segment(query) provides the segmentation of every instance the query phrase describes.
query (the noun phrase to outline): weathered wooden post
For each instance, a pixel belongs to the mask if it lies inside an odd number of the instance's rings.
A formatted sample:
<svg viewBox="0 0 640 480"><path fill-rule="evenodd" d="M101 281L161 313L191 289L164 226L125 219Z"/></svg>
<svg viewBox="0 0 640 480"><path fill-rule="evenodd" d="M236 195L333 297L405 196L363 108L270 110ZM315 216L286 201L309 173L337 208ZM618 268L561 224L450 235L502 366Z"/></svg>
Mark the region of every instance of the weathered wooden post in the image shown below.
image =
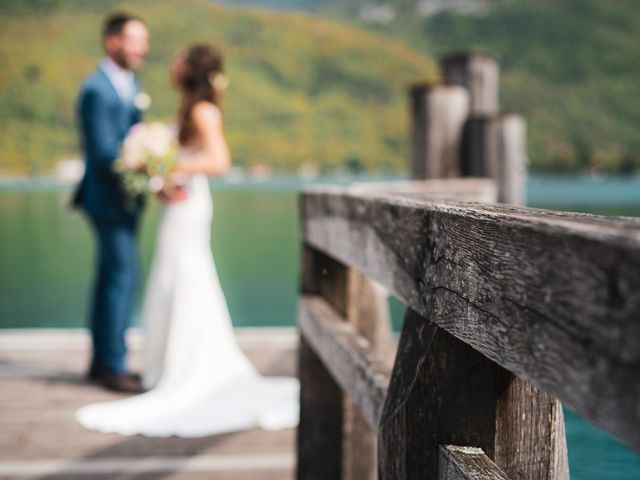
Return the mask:
<svg viewBox="0 0 640 480"><path fill-rule="evenodd" d="M390 350L389 344L392 342L386 292L380 290L374 283L354 269L349 269L347 290L348 298L346 317L347 321L353 325L362 338L369 342L381 355L388 354ZM368 425L357 407L349 398L345 398L344 411L344 424L345 428L343 480L377 480L377 434Z"/></svg>
<svg viewBox="0 0 640 480"><path fill-rule="evenodd" d="M400 345L405 363L395 367L380 427L379 465L382 478L436 478L440 444L449 444L479 447L512 479L568 479L568 468L561 403L508 372L464 343L410 310L405 319ZM413 178L437 178L462 175L494 178L498 185L499 202L524 204L524 141L525 125L520 116L498 116L498 66L491 57L472 55L455 55L444 58L442 66L445 81L455 85L444 87L417 86L411 89L413 152L411 170Z"/></svg>
<svg viewBox="0 0 640 480"><path fill-rule="evenodd" d="M461 172L462 176L491 178L497 181L500 171L500 163L498 157L498 138L495 131L496 117L492 115L471 117L467 120L465 125L461 150Z"/></svg>
<svg viewBox="0 0 640 480"><path fill-rule="evenodd" d="M297 479L316 479L375 480L377 476L377 437L350 398L344 395L307 342L301 338L299 371L301 382L301 414L298 432L298 458ZM391 336L386 297L379 292L374 283L355 270L348 268L320 252L309 247L304 247L302 289L305 294L321 295L348 323L353 325L362 338L383 351L388 351Z"/></svg>
<svg viewBox="0 0 640 480"><path fill-rule="evenodd" d="M515 115L499 115L499 68L497 62L489 56L478 54L461 53L445 56L442 60L441 65L445 82L463 87L469 92L470 103L469 116L465 124L462 142L461 171L462 176L477 176L493 178L498 182L498 202L516 205L525 205L526 164L525 143L526 123L522 117Z"/></svg>
<svg viewBox="0 0 640 480"><path fill-rule="evenodd" d="M446 478L438 475L439 447L448 444L480 448L511 479L532 479L561 480L569 478L562 408L557 400L516 377L468 345L409 309L405 318L399 345L399 351L379 428L379 470L381 479Z"/></svg>
<svg viewBox="0 0 640 480"><path fill-rule="evenodd" d="M461 176L484 177L496 179L498 190L498 202L521 206L525 205L526 161L525 147L526 137L526 123L523 117L515 114L504 115L471 117L467 121L464 129L461 159Z"/></svg>
<svg viewBox="0 0 640 480"><path fill-rule="evenodd" d="M492 135L496 144L496 151L495 155L499 168L497 173L498 189L498 201L503 203L522 206L526 205L526 194L525 190L526 178L526 121L522 116L513 114L500 116L491 128L495 129Z"/></svg>
<svg viewBox="0 0 640 480"><path fill-rule="evenodd" d="M301 335L299 350L299 375L301 387L300 398L300 420L297 435L298 457L296 475L299 480L323 480L329 478L341 478L343 460L342 447L344 394L309 343ZM346 269L341 265L320 252L305 246L302 253L302 266L301 289L303 293L321 295L338 310L345 310Z"/></svg>
<svg viewBox="0 0 640 480"><path fill-rule="evenodd" d="M438 479L439 445L451 444L482 448L491 459L494 455L494 445L496 410L496 398L495 389L496 365L468 346L408 308L399 344L399 351L380 424L379 472L381 480L404 479Z"/></svg>
<svg viewBox="0 0 640 480"><path fill-rule="evenodd" d="M455 86L439 86L417 85L410 89L412 150L411 175L413 179L460 177L460 147L464 124L468 116L469 106L469 95L463 87Z"/></svg>
<svg viewBox="0 0 640 480"><path fill-rule="evenodd" d="M458 53L443 57L441 64L442 68L442 74L446 84L462 86L469 92L470 100L469 116L474 117L496 115L499 110L499 97L498 93L499 81L499 67L495 59L487 55L466 53Z"/></svg>

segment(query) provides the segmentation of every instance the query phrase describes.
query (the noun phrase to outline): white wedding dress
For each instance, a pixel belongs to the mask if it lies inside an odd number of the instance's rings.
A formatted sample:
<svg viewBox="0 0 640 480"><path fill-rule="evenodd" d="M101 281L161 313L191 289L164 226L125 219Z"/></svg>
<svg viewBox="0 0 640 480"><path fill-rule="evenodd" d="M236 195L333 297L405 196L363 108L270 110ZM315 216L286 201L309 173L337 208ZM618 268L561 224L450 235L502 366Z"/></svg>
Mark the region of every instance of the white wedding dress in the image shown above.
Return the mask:
<svg viewBox="0 0 640 480"><path fill-rule="evenodd" d="M185 201L166 205L161 215L155 252L152 263L142 314L145 339L143 382L148 392L125 399L88 405L76 411L76 418L86 428L129 435L198 437L259 427L272 430L294 427L298 423L299 409L298 404L299 384L295 378L261 376L240 350L236 341L224 296L219 283L210 246L210 236L213 207L207 178L203 175L194 175L187 182L188 197ZM183 149L179 155L179 161L188 161L189 152Z"/></svg>

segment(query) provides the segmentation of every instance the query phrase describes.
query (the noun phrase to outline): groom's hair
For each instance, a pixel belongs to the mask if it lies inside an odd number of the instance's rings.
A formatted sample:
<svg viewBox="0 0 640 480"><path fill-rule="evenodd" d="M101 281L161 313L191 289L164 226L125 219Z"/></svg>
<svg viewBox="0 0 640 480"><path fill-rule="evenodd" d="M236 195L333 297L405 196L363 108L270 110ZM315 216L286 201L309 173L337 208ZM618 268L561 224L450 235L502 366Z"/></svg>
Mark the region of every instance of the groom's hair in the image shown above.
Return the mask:
<svg viewBox="0 0 640 480"><path fill-rule="evenodd" d="M120 35L122 32L126 24L131 21L137 21L146 24L140 17L130 14L121 12L117 12L110 15L105 19L103 29L103 39L107 38L114 35Z"/></svg>

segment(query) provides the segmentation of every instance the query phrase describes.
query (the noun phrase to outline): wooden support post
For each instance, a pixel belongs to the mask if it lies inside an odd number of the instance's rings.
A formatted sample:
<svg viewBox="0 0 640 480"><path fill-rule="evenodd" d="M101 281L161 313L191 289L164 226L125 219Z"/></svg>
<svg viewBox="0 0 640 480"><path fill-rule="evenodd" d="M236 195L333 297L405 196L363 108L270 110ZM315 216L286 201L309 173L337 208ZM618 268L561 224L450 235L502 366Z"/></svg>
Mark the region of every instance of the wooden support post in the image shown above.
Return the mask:
<svg viewBox="0 0 640 480"><path fill-rule="evenodd" d="M352 301L348 304L347 319L356 329L361 336L369 342L382 361L387 360L392 368L396 347L391 328L391 322L388 304L388 291L354 269L350 269L349 296Z"/></svg>
<svg viewBox="0 0 640 480"><path fill-rule="evenodd" d="M499 82L499 67L494 59L485 55L464 53L445 56L441 63L445 82L465 88L469 94L469 119L465 122L461 159L461 174L467 176L494 178L498 184L498 202L516 205L525 205L526 160L525 147L526 125L522 117L515 115L498 116L499 108L498 94Z"/></svg>
<svg viewBox="0 0 640 480"><path fill-rule="evenodd" d="M409 309L405 320L383 415L380 423L379 452L379 475L381 479L437 478L439 444L455 444L481 448L510 478L532 478L549 480L568 479L568 472L561 407L558 402L518 379L467 345Z"/></svg>
<svg viewBox="0 0 640 480"><path fill-rule="evenodd" d="M297 435L297 450L298 454L296 476L297 480L323 480L329 478L340 479L342 464L343 395L341 390L305 339L301 337L299 349L299 375L301 384L300 401L300 419Z"/></svg>
<svg viewBox="0 0 640 480"><path fill-rule="evenodd" d="M300 420L297 434L298 454L296 476L298 480L324 480L328 478L340 479L343 462L342 447L343 425L343 406L344 396L341 389L303 336L300 340L299 355L299 376L301 385L300 402ZM340 292L346 288L346 278L344 274L344 267L317 251L305 246L302 257L302 289L305 294L321 294L333 305L337 304L344 309L345 305L340 297Z"/></svg>
<svg viewBox="0 0 640 480"><path fill-rule="evenodd" d="M392 352L392 342L389 315L386 296L382 290L355 269L349 270L348 289L349 302L347 308L347 319L355 328L358 333L380 354L381 358L394 358L387 353ZM348 397L345 401L345 461L344 478L356 480L375 480L377 476L377 434L369 427L357 408Z"/></svg>
<svg viewBox="0 0 640 480"><path fill-rule="evenodd" d="M321 460L310 453L308 458L299 457L298 478L331 478L338 478L358 480L375 480L377 471L377 449L376 434L369 426L351 399L344 395L306 342L302 339L300 371L302 384L301 407L301 422L299 430L299 451L305 446L305 452L311 452L309 437L326 453L326 462L331 464L331 475ZM383 344L382 340L390 341L391 335L387 308L375 286L366 277L319 252L309 247L305 247L303 259L303 292L319 294L344 318L354 326L363 339L372 345ZM319 412L321 407L329 410L341 421L339 429L335 419L328 420L325 416L328 411ZM326 436L310 431L311 427L323 432L325 421L330 421ZM313 389L314 384L327 390L321 394ZM319 394L318 400L314 400L308 392ZM308 383L312 385L308 388L303 387ZM311 375L316 375L317 379L311 379ZM303 379L302 372L308 372Z"/></svg>
<svg viewBox="0 0 640 480"><path fill-rule="evenodd" d="M416 85L410 91L412 136L412 151L411 174L413 179L458 177L460 173L460 147L464 123L468 115L469 105L469 95L463 87L455 86L438 86Z"/></svg>
<svg viewBox="0 0 640 480"><path fill-rule="evenodd" d="M443 77L447 84L456 85L466 88L470 95L470 106L469 113L471 117L494 115L498 113L499 97L498 93L499 79L499 68L496 60L486 55L466 53L445 56L441 62Z"/></svg>
<svg viewBox="0 0 640 480"><path fill-rule="evenodd" d="M461 176L480 177L485 177L494 179L498 179L500 166L498 155L497 134L495 127L496 117L492 116L477 117L469 118L466 123L464 129L462 145L461 166Z"/></svg>
<svg viewBox="0 0 640 480"><path fill-rule="evenodd" d="M495 130L497 162L499 166L497 179L498 183L498 201L503 203L522 206L526 204L525 184L526 180L526 122L521 115L510 114L500 117L494 125Z"/></svg>
<svg viewBox="0 0 640 480"><path fill-rule="evenodd" d="M569 480L569 473L563 411L559 401L503 369L498 379L498 394L495 451L494 461L513 479L540 479Z"/></svg>
<svg viewBox="0 0 640 480"><path fill-rule="evenodd" d="M438 459L438 449L440 444L466 445L481 448L491 458L494 452L493 448L495 431L495 364L408 308L405 318L386 403L380 424L379 447L379 475L381 480L418 479L437 479Z"/></svg>
<svg viewBox="0 0 640 480"><path fill-rule="evenodd" d="M492 178L496 180L498 188L498 202L521 206L525 204L526 158L525 149L526 125L524 119L517 115L507 115L503 116L488 116L469 118L464 128L461 162L462 175L467 176Z"/></svg>

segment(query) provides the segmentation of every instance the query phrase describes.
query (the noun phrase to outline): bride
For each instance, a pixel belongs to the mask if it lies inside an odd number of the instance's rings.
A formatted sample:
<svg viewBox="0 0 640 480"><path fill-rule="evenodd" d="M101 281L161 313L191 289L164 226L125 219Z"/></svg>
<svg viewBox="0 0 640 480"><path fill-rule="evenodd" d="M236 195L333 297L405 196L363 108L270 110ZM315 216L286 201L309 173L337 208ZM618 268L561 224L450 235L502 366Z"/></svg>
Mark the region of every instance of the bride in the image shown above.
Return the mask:
<svg viewBox="0 0 640 480"><path fill-rule="evenodd" d="M230 167L229 154L224 136L220 106L222 85L222 55L216 47L205 45L196 45L177 55L171 65L172 83L182 97L178 120L179 153L173 176L182 179L180 188L163 192L165 204L161 217L142 313L145 342L143 365L143 383L150 391L130 398L88 405L77 411L76 418L85 428L131 435L195 437L252 428L280 429L296 426L298 419L298 381L293 378L265 378L258 373L240 350L236 342L225 299L219 283L210 246L210 235L213 210L207 175L220 175Z"/></svg>

